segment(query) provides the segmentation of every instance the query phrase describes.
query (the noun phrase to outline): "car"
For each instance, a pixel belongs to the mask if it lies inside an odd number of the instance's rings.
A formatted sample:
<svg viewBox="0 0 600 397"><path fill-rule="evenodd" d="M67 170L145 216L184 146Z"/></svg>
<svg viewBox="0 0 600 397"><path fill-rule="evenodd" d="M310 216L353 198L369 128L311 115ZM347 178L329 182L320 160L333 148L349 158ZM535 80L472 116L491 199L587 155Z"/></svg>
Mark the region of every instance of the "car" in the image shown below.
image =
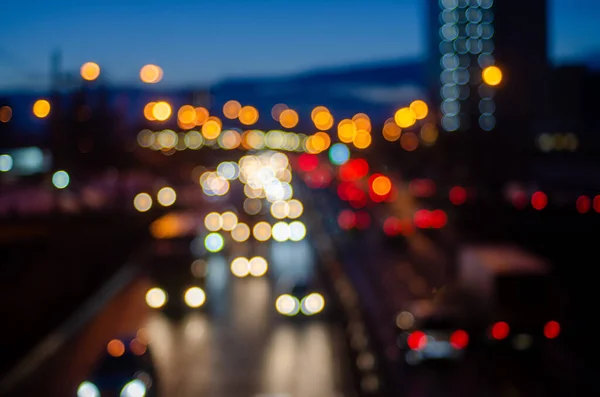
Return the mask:
<svg viewBox="0 0 600 397"><path fill-rule="evenodd" d="M438 361L442 360L447 361L460 360L465 354L466 350L470 343L470 333L454 310L438 306L430 300L421 300L412 303L409 309L398 314L396 321L398 332L397 342L406 362L411 365L416 365L433 360Z"/></svg>
<svg viewBox="0 0 600 397"><path fill-rule="evenodd" d="M278 313L288 317L294 317L298 315L307 316L314 316L323 312L326 303L323 295L310 286L309 282L296 280L294 281L285 280L279 283L278 287L276 288L279 292L275 301L275 306Z"/></svg>
<svg viewBox="0 0 600 397"><path fill-rule="evenodd" d="M107 353L103 356L98 365L88 378L79 384L76 394L77 397L92 397L109 396L132 397L151 397L157 395L157 378L156 373L144 333L140 331L136 336L113 339L107 343Z"/></svg>

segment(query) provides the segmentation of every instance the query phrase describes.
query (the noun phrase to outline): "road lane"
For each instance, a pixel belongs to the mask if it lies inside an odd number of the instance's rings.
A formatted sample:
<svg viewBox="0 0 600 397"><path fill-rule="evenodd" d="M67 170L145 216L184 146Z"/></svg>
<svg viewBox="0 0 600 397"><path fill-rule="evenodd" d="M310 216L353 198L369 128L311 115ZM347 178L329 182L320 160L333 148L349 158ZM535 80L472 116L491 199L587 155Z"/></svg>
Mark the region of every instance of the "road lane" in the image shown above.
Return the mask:
<svg viewBox="0 0 600 397"><path fill-rule="evenodd" d="M166 312L149 310L144 303L145 292L153 285L154 281L141 276L107 305L85 330L33 375L39 382L24 385L12 395L75 395L76 386L90 374L96 361L105 351L107 342L116 336L133 334L143 327L149 332L151 350L158 371L160 396L194 396L203 395L232 397L271 395L329 397L353 395L346 371L348 367L342 330L322 317L300 322L285 318L275 311L274 280L270 277L239 279L232 276L229 269L230 259L215 253L209 257L206 283L207 301L205 308L187 311L181 318L170 317ZM304 241L296 243L266 243L261 247L270 263L273 278L289 275L311 275L315 257L310 244Z"/></svg>

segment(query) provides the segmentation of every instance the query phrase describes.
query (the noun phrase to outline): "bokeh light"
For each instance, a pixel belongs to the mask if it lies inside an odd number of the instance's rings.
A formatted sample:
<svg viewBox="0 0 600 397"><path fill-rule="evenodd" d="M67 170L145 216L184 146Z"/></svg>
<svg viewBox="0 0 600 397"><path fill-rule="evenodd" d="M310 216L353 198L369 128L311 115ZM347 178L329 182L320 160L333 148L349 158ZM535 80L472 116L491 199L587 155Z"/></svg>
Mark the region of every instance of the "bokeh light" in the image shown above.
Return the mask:
<svg viewBox="0 0 600 397"><path fill-rule="evenodd" d="M238 257L233 259L230 266L231 273L235 276L241 278L247 277L250 273L249 259L242 257Z"/></svg>
<svg viewBox="0 0 600 397"><path fill-rule="evenodd" d="M82 65L80 69L80 74L83 79L87 81L91 81L95 80L99 77L100 73L100 68L98 64L93 62L87 62Z"/></svg>
<svg viewBox="0 0 600 397"><path fill-rule="evenodd" d="M424 101L420 100L416 100L411 103L409 107L413 112L417 120L421 120L426 118L429 112L429 110L428 106Z"/></svg>
<svg viewBox="0 0 600 397"><path fill-rule="evenodd" d="M210 252L214 253L218 252L222 250L224 246L224 240L220 233L210 233L205 237L204 244L206 249Z"/></svg>
<svg viewBox="0 0 600 397"><path fill-rule="evenodd" d="M152 115L155 120L160 121L164 121L168 120L171 116L172 114L172 110L171 106L167 102L161 101L155 103L155 104L152 108Z"/></svg>
<svg viewBox="0 0 600 397"><path fill-rule="evenodd" d="M245 106L240 109L239 115L238 117L240 122L245 125L252 125L256 123L258 121L259 117L259 113L257 109L255 107L251 106Z"/></svg>
<svg viewBox="0 0 600 397"><path fill-rule="evenodd" d="M203 289L196 287L191 287L185 292L184 297L185 302L189 307L194 308L199 308L205 303L206 299L206 295Z"/></svg>
<svg viewBox="0 0 600 397"><path fill-rule="evenodd" d="M227 118L232 120L238 118L239 115L242 107L240 103L239 102L234 100L230 100L223 105L223 115Z"/></svg>
<svg viewBox="0 0 600 397"><path fill-rule="evenodd" d="M66 188L69 184L70 183L70 179L69 175L66 171L60 170L54 173L52 177L52 182L54 186L58 189L62 189Z"/></svg>
<svg viewBox="0 0 600 397"><path fill-rule="evenodd" d="M291 109L286 109L281 112L279 117L279 121L282 126L282 127L290 129L295 127L298 123L299 121L299 117L297 112Z"/></svg>
<svg viewBox="0 0 600 397"><path fill-rule="evenodd" d="M157 201L158 201L160 205L167 207L172 205L175 203L177 195L174 189L170 187L163 187L158 191L157 196Z"/></svg>
<svg viewBox="0 0 600 397"><path fill-rule="evenodd" d="M145 212L149 210L152 206L152 199L150 195L146 193L138 193L134 198L134 199L133 203L136 210L140 212Z"/></svg>
<svg viewBox="0 0 600 397"><path fill-rule="evenodd" d="M205 228L209 231L214 232L221 230L223 226L223 222L222 217L219 213L215 212L211 212L205 216L204 223Z"/></svg>
<svg viewBox="0 0 600 397"><path fill-rule="evenodd" d="M253 228L252 233L254 237L257 241L264 242L270 239L271 237L271 225L266 222L262 221L263 222L258 222Z"/></svg>
<svg viewBox="0 0 600 397"><path fill-rule="evenodd" d="M484 82L488 85L492 86L496 86L501 83L503 78L503 74L500 68L496 66L489 66L482 70L482 78Z"/></svg>
<svg viewBox="0 0 600 397"><path fill-rule="evenodd" d="M397 125L402 128L408 128L414 125L417 119L417 118L414 112L411 108L406 107L398 110L394 115L394 119Z"/></svg>
<svg viewBox="0 0 600 397"><path fill-rule="evenodd" d="M249 260L248 265L250 275L254 277L262 277L267 273L268 269L268 263L264 258L259 256L255 256Z"/></svg>
<svg viewBox="0 0 600 397"><path fill-rule="evenodd" d="M34 103L33 108L33 113L36 117L40 118L44 118L48 116L50 112L51 108L50 102L44 99L39 99Z"/></svg>
<svg viewBox="0 0 600 397"><path fill-rule="evenodd" d="M142 67L140 71L140 80L145 83L150 84L155 84L161 81L163 77L163 70L159 66L151 64L147 64Z"/></svg>
<svg viewBox="0 0 600 397"><path fill-rule="evenodd" d="M239 222L234 228L231 232L231 236L234 241L239 242L244 242L248 240L251 234L249 226L245 223Z"/></svg>
<svg viewBox="0 0 600 397"><path fill-rule="evenodd" d="M156 287L148 290L145 296L145 299L148 306L152 308L159 308L165 305L167 301L167 295L165 291L160 288Z"/></svg>

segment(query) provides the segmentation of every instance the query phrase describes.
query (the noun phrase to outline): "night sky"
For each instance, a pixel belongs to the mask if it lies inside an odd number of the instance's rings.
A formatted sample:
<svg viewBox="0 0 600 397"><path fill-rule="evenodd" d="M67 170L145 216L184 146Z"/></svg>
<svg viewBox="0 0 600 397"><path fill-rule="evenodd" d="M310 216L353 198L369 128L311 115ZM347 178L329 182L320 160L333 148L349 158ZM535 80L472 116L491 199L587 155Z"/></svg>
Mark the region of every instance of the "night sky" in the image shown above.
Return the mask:
<svg viewBox="0 0 600 397"><path fill-rule="evenodd" d="M362 0L228 1L224 0L166 1L148 0L144 1L112 0L101 1L35 0L27 2L16 0L3 0L0 9L0 89L44 87L48 82L50 52L54 49L62 50L64 70L76 70L87 60L101 64L103 75L116 84L137 83L139 68L146 63L156 63L165 69L164 85L178 85L188 83L208 83L232 76L288 74L322 66L334 66L375 60L422 57L425 53L425 33L426 25L424 0ZM550 0L550 54L555 63L584 58L590 53L600 51L600 36L590 34L597 31L597 21L600 15L600 3L596 0Z"/></svg>

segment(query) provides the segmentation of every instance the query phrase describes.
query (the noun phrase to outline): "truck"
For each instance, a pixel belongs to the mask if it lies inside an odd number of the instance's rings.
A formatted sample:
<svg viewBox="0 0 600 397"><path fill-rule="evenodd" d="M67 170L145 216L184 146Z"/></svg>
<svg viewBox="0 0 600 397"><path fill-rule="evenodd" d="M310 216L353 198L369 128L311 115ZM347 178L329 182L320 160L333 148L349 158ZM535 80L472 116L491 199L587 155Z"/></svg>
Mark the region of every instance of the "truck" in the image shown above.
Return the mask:
<svg viewBox="0 0 600 397"><path fill-rule="evenodd" d="M556 338L560 332L558 317L562 300L551 275L551 268L548 262L534 254L516 246L506 245L489 245L485 246L467 246L459 250L457 261L456 287L470 300L470 315L476 318L476 323L485 329L489 340L496 341L512 341L514 346L521 350L529 348L535 340L552 339Z"/></svg>

